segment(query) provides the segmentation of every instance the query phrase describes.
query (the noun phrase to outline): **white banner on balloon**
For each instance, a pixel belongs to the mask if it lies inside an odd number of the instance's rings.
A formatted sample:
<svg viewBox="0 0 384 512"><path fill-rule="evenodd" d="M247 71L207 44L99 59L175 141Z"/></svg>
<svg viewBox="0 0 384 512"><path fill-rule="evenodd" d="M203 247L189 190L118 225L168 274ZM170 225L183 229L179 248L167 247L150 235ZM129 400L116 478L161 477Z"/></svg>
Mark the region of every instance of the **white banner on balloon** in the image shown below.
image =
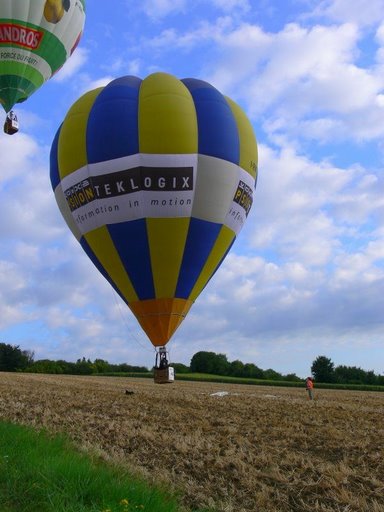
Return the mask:
<svg viewBox="0 0 384 512"><path fill-rule="evenodd" d="M80 232L84 234L100 226L146 218L170 218L193 217L210 222L226 225L237 235L241 229L252 205L254 180L247 172L233 163L221 161L219 166L216 158L193 154L173 155L137 154L104 162L89 164L79 169L62 179L60 185L74 222Z"/></svg>
<svg viewBox="0 0 384 512"><path fill-rule="evenodd" d="M89 164L63 178L60 184L73 218L80 231L84 234L102 225L130 221L142 218L158 218L191 217L196 178L197 154L175 155L138 154L130 156L94 164Z"/></svg>
<svg viewBox="0 0 384 512"><path fill-rule="evenodd" d="M13 48L4 48L0 50L0 61L12 61L21 64L29 65L33 67L39 71L42 75L44 80L48 80L52 74L52 70L48 63L37 54L33 53L29 50L24 50L20 48L15 47Z"/></svg>

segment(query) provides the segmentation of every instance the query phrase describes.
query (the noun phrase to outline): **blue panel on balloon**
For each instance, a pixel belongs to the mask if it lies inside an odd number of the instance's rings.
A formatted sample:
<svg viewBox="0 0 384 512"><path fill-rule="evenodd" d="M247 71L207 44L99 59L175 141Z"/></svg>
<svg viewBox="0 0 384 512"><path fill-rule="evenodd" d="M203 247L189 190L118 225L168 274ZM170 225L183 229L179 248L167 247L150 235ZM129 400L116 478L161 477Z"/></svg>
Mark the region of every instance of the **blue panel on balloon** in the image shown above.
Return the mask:
<svg viewBox="0 0 384 512"><path fill-rule="evenodd" d="M108 225L108 230L114 245L128 276L131 281L139 300L155 299L155 293L153 281L148 239L145 219L139 219L134 221L130 221Z"/></svg>
<svg viewBox="0 0 384 512"><path fill-rule="evenodd" d="M50 176L51 184L54 191L60 182L59 168L58 163L58 143L61 126L58 131L57 131L52 144L50 154Z"/></svg>
<svg viewBox="0 0 384 512"><path fill-rule="evenodd" d="M209 84L200 80L188 78L181 80L189 90L194 100L198 123L199 153L223 159L238 164L240 156L240 145L237 124L230 107L225 98L219 91Z"/></svg>
<svg viewBox="0 0 384 512"><path fill-rule="evenodd" d="M88 243L84 237L80 238L80 243L83 249L89 258L103 276L110 284L123 300L125 302L126 302L125 298L123 296L110 278L91 248Z"/></svg>
<svg viewBox="0 0 384 512"><path fill-rule="evenodd" d="M182 262L175 296L178 298L188 299L195 284L208 258L218 236L222 226L221 224L214 223L195 218L191 218Z"/></svg>
<svg viewBox="0 0 384 512"><path fill-rule="evenodd" d="M87 158L89 163L101 162L139 153L138 126L138 99L141 79L131 76L125 76L108 83L97 97L90 112L87 127Z"/></svg>

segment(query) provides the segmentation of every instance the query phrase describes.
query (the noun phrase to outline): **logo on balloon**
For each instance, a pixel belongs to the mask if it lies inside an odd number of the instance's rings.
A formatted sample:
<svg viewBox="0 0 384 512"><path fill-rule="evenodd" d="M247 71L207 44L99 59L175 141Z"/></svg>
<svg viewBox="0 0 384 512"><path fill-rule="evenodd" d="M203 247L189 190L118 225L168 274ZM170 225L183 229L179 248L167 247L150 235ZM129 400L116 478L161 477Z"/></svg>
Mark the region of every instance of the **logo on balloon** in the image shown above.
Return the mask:
<svg viewBox="0 0 384 512"><path fill-rule="evenodd" d="M69 207L72 212L81 207L98 199L106 199L142 191L163 192L174 192L189 191L193 190L193 167L158 168L141 166L134 168L107 174L93 176L83 180L68 188L64 192L65 197Z"/></svg>
<svg viewBox="0 0 384 512"><path fill-rule="evenodd" d="M43 37L43 32L15 24L4 23L0 25L0 43L15 44L22 47L34 50L38 48Z"/></svg>
<svg viewBox="0 0 384 512"><path fill-rule="evenodd" d="M240 205L245 211L247 217L252 206L253 200L253 193L252 188L245 183L240 179L239 184L234 197L234 202Z"/></svg>

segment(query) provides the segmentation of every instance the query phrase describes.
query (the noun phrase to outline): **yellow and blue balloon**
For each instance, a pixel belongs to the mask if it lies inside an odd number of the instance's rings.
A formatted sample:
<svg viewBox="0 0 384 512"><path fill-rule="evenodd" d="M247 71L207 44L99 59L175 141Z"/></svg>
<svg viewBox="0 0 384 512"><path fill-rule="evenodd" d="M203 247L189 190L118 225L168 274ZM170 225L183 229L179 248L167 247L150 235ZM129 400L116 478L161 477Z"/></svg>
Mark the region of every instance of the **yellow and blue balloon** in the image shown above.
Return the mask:
<svg viewBox="0 0 384 512"><path fill-rule="evenodd" d="M207 82L193 78L180 80L171 75L159 72L150 75L143 80L133 76L118 77L107 85L84 94L69 110L53 141L51 152L51 182L59 208L70 229L92 261L128 305L155 347L165 346L184 318L194 302L225 258L248 216L252 204L257 175L257 144L251 123L238 105Z"/></svg>

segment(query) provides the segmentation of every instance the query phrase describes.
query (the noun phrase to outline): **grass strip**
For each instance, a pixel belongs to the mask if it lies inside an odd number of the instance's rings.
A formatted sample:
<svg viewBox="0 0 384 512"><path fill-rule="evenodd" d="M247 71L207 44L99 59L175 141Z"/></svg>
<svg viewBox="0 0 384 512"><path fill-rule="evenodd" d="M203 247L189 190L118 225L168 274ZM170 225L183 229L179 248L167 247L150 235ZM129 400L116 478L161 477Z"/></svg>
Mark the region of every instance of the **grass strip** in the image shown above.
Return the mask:
<svg viewBox="0 0 384 512"><path fill-rule="evenodd" d="M0 422L0 512L145 512L175 512L180 510L176 497L156 488L151 488L145 483L129 475L125 470L114 467L89 455L82 454L64 437L53 437L44 431L38 431L19 425Z"/></svg>
<svg viewBox="0 0 384 512"><path fill-rule="evenodd" d="M221 376L212 374L194 373L176 373L175 380L197 382L205 382L235 384L242 384L249 385L300 388L305 388L305 384L304 380L299 382L295 381L285 381L261 379L227 376ZM361 391L384 392L384 386L380 385L376 385L345 383L323 383L315 382L315 389L322 389ZM153 373L117 372L94 373L93 376L104 377L118 377L149 378L153 378Z"/></svg>

